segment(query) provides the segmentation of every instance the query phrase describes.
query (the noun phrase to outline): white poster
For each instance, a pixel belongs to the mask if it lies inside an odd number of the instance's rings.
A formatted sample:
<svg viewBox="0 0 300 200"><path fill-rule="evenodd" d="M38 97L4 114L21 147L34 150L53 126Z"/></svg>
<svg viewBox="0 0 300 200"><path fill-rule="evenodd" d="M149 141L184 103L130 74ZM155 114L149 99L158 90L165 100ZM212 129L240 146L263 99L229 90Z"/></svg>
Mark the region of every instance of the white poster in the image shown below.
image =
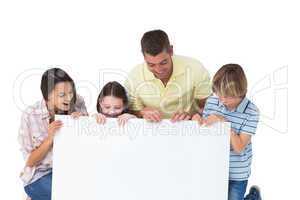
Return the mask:
<svg viewBox="0 0 300 200"><path fill-rule="evenodd" d="M229 149L229 135L230 125L226 123L218 123L210 127L201 127L196 122L188 121L172 123L168 120L164 120L160 123L149 123L142 119L132 119L123 127L119 127L116 119L108 119L105 125L100 125L91 117L82 117L74 120L67 116L56 116L56 119L62 120L64 125L55 137L53 152L53 169L52 200L165 200L226 200L228 187Z"/></svg>

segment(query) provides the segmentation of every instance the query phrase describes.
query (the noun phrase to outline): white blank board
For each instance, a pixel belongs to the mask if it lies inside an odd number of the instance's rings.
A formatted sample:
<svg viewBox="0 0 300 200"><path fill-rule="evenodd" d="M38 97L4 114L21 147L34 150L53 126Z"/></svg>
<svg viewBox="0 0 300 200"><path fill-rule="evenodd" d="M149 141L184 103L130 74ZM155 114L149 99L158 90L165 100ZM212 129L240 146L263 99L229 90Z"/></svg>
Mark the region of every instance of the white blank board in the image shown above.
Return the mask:
<svg viewBox="0 0 300 200"><path fill-rule="evenodd" d="M67 116L56 116L56 119L62 120L64 125L56 135L53 150L53 167L52 200L80 200L84 199L91 200L208 200L227 200L228 184L229 152L229 123L218 123L209 128L199 126L196 122L190 121L172 123L168 120L164 120L160 123L149 123L142 119L132 119L123 127L118 126L116 119L108 119L105 125L100 125L91 117L81 117L75 120Z"/></svg>

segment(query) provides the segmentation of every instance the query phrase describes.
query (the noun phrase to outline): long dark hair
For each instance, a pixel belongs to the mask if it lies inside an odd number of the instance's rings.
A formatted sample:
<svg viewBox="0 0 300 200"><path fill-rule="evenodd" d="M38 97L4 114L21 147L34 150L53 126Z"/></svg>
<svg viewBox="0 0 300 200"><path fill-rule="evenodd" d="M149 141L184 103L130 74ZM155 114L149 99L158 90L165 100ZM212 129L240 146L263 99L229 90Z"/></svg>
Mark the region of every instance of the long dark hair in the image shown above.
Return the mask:
<svg viewBox="0 0 300 200"><path fill-rule="evenodd" d="M73 97L71 101L71 110L75 108L74 107L76 100L76 95L77 97L75 85L73 79L63 70L59 68L52 68L50 69L49 69L43 73L40 86L43 97L45 101L49 101L48 100L49 95L55 87L56 84L63 82L70 82L72 87L74 96Z"/></svg>
<svg viewBox="0 0 300 200"><path fill-rule="evenodd" d="M97 99L97 104L96 106L98 113L102 113L101 107L99 104L100 100L101 102L105 96L111 96L119 98L123 100L123 103L125 108L122 113L127 112L128 104L128 99L125 88L119 83L115 81L111 81L113 82L108 82L102 89Z"/></svg>

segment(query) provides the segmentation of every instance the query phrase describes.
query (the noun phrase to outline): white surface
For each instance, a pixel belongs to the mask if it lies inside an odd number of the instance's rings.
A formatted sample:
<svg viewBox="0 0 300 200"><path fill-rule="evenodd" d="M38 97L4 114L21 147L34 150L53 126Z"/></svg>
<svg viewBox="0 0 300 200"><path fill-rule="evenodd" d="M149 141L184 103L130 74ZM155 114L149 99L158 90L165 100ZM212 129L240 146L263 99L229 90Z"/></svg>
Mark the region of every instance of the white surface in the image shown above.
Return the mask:
<svg viewBox="0 0 300 200"><path fill-rule="evenodd" d="M115 119L111 119L104 125L97 124L93 118L84 117L76 120L66 116L59 116L58 119L62 119L64 126L55 138L53 164L53 200L80 199L97 200L101 199L110 200L164 200L168 199L177 200L197 200L201 199L210 200L223 200L227 199L229 145L229 124L217 124L210 128L202 128L194 122L172 123L166 120L158 124L147 123L143 120L137 119L131 120L123 129L118 127Z"/></svg>

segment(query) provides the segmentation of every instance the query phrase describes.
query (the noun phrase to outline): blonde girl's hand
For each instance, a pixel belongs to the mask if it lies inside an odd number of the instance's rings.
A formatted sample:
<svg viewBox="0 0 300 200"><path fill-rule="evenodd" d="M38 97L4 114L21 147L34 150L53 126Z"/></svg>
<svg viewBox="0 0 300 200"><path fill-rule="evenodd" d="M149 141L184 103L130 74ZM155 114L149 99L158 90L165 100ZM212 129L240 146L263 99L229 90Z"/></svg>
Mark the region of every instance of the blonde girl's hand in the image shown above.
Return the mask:
<svg viewBox="0 0 300 200"><path fill-rule="evenodd" d="M204 119L197 113L198 114L194 114L192 118L192 121L196 121L197 122L201 125L204 123Z"/></svg>
<svg viewBox="0 0 300 200"><path fill-rule="evenodd" d="M118 122L120 126L124 126L128 121L129 119L136 118L136 116L131 114L125 113L119 116L118 117Z"/></svg>
<svg viewBox="0 0 300 200"><path fill-rule="evenodd" d="M48 126L48 138L52 143L55 134L63 125L63 123L59 120L58 120L51 122Z"/></svg>
<svg viewBox="0 0 300 200"><path fill-rule="evenodd" d="M96 119L97 123L102 124L104 124L106 121L106 116L100 113L96 113L98 114L94 114L93 117Z"/></svg>

